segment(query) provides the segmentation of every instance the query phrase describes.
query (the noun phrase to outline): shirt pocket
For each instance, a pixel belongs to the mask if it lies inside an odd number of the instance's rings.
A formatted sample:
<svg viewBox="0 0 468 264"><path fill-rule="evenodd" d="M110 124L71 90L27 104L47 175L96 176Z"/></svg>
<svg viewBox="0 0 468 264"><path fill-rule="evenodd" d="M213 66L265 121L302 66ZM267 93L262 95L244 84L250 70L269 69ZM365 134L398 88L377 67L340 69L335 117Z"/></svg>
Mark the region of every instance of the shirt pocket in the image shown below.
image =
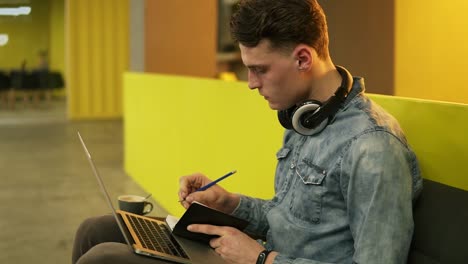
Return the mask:
<svg viewBox="0 0 468 264"><path fill-rule="evenodd" d="M291 206L290 204L291 214L296 218L299 225L304 225L319 224L321 220L322 208L322 198L325 192L325 182L327 173L326 170L307 161L304 160L299 162L296 168L295 173L294 189L292 193Z"/></svg>

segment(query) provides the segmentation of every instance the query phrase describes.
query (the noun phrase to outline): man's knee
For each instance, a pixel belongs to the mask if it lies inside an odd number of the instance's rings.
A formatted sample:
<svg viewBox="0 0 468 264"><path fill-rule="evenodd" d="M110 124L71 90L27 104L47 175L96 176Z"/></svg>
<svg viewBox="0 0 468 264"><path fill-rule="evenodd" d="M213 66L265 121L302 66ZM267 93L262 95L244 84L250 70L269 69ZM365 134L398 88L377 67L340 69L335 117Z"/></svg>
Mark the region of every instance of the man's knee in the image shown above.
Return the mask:
<svg viewBox="0 0 468 264"><path fill-rule="evenodd" d="M97 217L93 217L85 220L80 224L77 230L77 233L88 233L91 228L95 225Z"/></svg>
<svg viewBox="0 0 468 264"><path fill-rule="evenodd" d="M113 219L112 215L102 215L104 216L99 216L91 217L86 219L81 223L80 228L88 229L92 227L106 226L115 222L114 217Z"/></svg>
<svg viewBox="0 0 468 264"><path fill-rule="evenodd" d="M77 264L109 264L122 263L124 255L132 255L133 253L124 245L120 243L109 242L107 243L102 243L97 245L93 247L85 254L78 260Z"/></svg>
<svg viewBox="0 0 468 264"><path fill-rule="evenodd" d="M105 216L91 217L83 221L78 228L76 233L78 237L83 237L96 236L98 237L103 236L99 233L105 233L115 225L115 221L112 216L108 215Z"/></svg>
<svg viewBox="0 0 468 264"><path fill-rule="evenodd" d="M73 248L72 255L72 263L77 263L75 262L82 257L89 250L95 246L101 243L110 242L120 242L123 240L120 231L115 227L116 223L112 216L102 216L89 218L83 221L78 228L75 235Z"/></svg>

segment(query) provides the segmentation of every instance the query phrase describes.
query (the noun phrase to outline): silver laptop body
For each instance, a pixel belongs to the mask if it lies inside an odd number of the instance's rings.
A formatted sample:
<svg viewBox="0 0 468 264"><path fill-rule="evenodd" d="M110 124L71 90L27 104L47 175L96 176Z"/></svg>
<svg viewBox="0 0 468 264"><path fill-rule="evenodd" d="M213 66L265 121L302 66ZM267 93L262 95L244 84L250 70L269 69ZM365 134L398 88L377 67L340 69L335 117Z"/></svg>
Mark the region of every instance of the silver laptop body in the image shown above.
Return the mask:
<svg viewBox="0 0 468 264"><path fill-rule="evenodd" d="M197 264L226 263L218 254L211 249L208 245L182 238L172 234L169 227L165 221L134 214L119 210L115 210L102 179L82 138L78 131L78 136L85 152L94 174L99 184L101 190L107 202L127 244L131 250L137 254L155 258L155 263L188 263Z"/></svg>

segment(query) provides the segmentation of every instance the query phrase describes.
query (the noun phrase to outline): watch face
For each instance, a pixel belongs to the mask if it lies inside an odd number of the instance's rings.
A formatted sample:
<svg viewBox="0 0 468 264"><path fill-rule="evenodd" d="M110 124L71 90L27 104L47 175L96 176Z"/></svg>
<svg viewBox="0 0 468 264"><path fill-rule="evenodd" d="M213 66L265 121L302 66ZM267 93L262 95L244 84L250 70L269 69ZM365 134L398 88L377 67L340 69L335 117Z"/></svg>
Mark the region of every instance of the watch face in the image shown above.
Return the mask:
<svg viewBox="0 0 468 264"><path fill-rule="evenodd" d="M257 259L257 260L256 264L264 264L267 256L269 252L270 251L265 251L267 250L263 251L259 254L259 255Z"/></svg>
<svg viewBox="0 0 468 264"><path fill-rule="evenodd" d="M261 252L263 253L260 253L259 258L258 256L257 263L255 264L264 264L265 258L265 253Z"/></svg>

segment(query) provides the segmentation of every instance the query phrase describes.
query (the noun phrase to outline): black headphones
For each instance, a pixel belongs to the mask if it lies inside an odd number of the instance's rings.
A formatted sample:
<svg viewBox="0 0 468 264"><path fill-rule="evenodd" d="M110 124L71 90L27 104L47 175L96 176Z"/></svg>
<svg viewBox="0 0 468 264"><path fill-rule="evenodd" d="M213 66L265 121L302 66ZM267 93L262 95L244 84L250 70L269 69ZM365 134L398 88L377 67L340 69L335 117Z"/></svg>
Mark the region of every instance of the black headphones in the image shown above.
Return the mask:
<svg viewBox="0 0 468 264"><path fill-rule="evenodd" d="M316 100L308 100L285 110L278 111L278 119L282 126L287 129L292 129L298 133L307 136L314 134L317 131L321 131L333 117L343 104L353 84L353 77L346 69L340 66L336 66L337 71L339 72L342 78L342 82L336 91L334 95L329 98L326 102L322 103ZM328 122L322 122L328 118Z"/></svg>

